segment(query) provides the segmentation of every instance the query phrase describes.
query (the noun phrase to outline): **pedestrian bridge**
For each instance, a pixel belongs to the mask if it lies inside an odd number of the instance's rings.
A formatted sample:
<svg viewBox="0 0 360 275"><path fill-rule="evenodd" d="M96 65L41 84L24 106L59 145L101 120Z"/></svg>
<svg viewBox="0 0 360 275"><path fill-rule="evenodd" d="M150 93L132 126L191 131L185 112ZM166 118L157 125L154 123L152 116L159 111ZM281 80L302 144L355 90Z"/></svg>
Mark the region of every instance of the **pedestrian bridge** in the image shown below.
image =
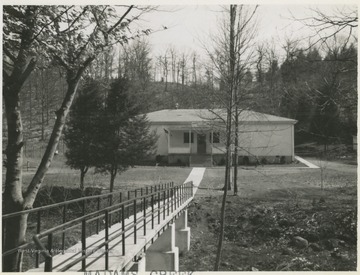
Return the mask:
<svg viewBox="0 0 360 275"><path fill-rule="evenodd" d="M39 252L45 260L29 271L36 272L50 271L54 272L75 271L103 271L107 270L118 271L150 271L154 270L179 271L179 254L186 252L190 249L190 229L187 222L187 207L193 199L204 173L205 168L194 168L184 183L176 186L172 184L148 189L140 194L126 200L98 210L39 233L35 235L33 239ZM55 241L55 235L63 235L67 232L71 234L71 229L81 227L81 241L71 246L67 247L63 240L62 245ZM91 226L95 222L97 230L95 234L91 234ZM103 229L99 230L99 223L103 225Z"/></svg>

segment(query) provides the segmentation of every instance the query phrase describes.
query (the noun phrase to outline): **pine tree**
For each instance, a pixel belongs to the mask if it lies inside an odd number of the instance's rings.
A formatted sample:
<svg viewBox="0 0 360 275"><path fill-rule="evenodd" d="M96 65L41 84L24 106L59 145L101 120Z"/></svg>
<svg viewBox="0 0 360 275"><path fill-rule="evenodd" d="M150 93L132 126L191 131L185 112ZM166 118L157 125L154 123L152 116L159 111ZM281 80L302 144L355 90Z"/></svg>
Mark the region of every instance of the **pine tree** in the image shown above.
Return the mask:
<svg viewBox="0 0 360 275"><path fill-rule="evenodd" d="M150 132L148 122L145 115L141 115L143 109L136 96L132 93L131 86L128 79L124 78L119 78L112 83L106 102L106 106L104 112L104 120L100 122L99 128L101 133L98 137L98 151L96 167L98 172L109 172L111 177L110 180L110 192L114 191L114 184L115 178L118 174L135 165L138 160L145 159L153 151L156 141L156 135Z"/></svg>
<svg viewBox="0 0 360 275"><path fill-rule="evenodd" d="M84 178L89 168L93 166L96 159L96 136L93 132L97 129L96 124L99 120L99 116L102 110L102 99L100 93L101 90L100 83L89 79L84 85L80 91L78 96L74 102L66 129L64 133L64 138L67 148L65 155L67 159L66 162L71 168L80 170L80 189L84 192Z"/></svg>

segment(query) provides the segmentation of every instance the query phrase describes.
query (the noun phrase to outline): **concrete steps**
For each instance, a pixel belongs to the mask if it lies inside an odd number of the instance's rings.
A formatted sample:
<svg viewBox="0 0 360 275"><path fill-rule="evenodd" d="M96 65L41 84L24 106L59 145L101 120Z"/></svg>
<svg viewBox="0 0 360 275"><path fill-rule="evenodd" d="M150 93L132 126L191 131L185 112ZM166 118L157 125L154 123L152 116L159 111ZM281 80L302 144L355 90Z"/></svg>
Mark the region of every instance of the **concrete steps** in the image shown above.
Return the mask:
<svg viewBox="0 0 360 275"><path fill-rule="evenodd" d="M210 155L191 155L191 159L190 166L193 167L212 167L212 156Z"/></svg>

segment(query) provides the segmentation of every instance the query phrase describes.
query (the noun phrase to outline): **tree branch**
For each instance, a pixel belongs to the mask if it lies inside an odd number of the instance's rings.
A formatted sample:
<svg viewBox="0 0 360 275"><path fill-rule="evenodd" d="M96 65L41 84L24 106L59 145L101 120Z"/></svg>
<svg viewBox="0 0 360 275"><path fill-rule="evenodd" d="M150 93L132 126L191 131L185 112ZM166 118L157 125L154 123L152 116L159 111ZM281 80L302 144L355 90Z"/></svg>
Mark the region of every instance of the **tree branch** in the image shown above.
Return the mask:
<svg viewBox="0 0 360 275"><path fill-rule="evenodd" d="M111 27L107 32L108 33L110 33L119 25L132 9L134 6L135 5L131 5L128 9L118 21L118 22L114 24L115 25Z"/></svg>
<svg viewBox="0 0 360 275"><path fill-rule="evenodd" d="M41 34L43 30L57 19L61 17L63 14L67 13L70 9L74 7L75 6L71 6L63 12L61 13L50 21L50 22L44 25L36 35L34 35L33 39L30 41L33 41L37 39L40 34Z"/></svg>
<svg viewBox="0 0 360 275"><path fill-rule="evenodd" d="M3 75L4 81L5 83L9 81L10 77L8 73L3 69Z"/></svg>
<svg viewBox="0 0 360 275"><path fill-rule="evenodd" d="M71 23L65 30L61 31L60 30L60 34L65 33L70 30L71 27L80 19L82 15L84 15L87 10L87 6L85 6L83 10ZM70 10L70 8L66 10L63 14L69 10ZM73 7L75 6L70 6Z"/></svg>
<svg viewBox="0 0 360 275"><path fill-rule="evenodd" d="M19 81L21 84L22 85L28 77L33 70L34 70L36 63L37 62L35 57L32 57L26 68L23 72L19 78Z"/></svg>
<svg viewBox="0 0 360 275"><path fill-rule="evenodd" d="M6 48L8 47L3 47L3 50L4 52L11 60L12 61L15 63L16 61L16 57L12 55L12 53Z"/></svg>
<svg viewBox="0 0 360 275"><path fill-rule="evenodd" d="M59 56L58 55L54 55L54 59L62 66L67 70L68 70L70 69L66 62Z"/></svg>
<svg viewBox="0 0 360 275"><path fill-rule="evenodd" d="M79 80L84 71L91 63L95 58L95 56L90 56L92 57L88 57L84 63L79 69L75 77L76 80Z"/></svg>

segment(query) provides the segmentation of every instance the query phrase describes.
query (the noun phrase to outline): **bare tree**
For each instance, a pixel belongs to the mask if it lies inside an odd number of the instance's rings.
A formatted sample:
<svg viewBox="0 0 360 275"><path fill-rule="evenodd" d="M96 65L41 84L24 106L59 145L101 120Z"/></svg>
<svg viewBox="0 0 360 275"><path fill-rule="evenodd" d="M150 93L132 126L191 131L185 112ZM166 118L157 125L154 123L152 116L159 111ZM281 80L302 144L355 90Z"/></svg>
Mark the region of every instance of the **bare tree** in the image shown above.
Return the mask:
<svg viewBox="0 0 360 275"><path fill-rule="evenodd" d="M188 72L188 56L184 51L181 56L181 59L177 62L179 62L179 71L181 79L182 88L183 90L184 86L187 82Z"/></svg>
<svg viewBox="0 0 360 275"><path fill-rule="evenodd" d="M177 82L176 73L177 56L177 51L175 47L174 46L170 46L169 50L171 62L171 70L172 82Z"/></svg>
<svg viewBox="0 0 360 275"><path fill-rule="evenodd" d="M214 46L213 50L205 46L207 52L210 59L210 64L206 69L209 75L213 71L217 88L213 89L209 96L213 109L209 110L224 124L226 138L225 143L225 175L224 192L221 210L219 240L215 265L214 270L219 270L224 232L226 199L228 191L231 187L231 173L232 159L235 159L234 181L236 184L237 172L237 155L239 144L239 117L245 105L243 101L247 98L247 92L241 86L244 82L246 73L253 62L253 57L254 39L256 31L256 21L254 20L257 6L233 5L228 8L224 8L224 17L219 27L219 33L212 37L212 41ZM226 119L223 113L219 112L216 107L226 111ZM237 191L237 183L234 187L235 194ZM213 65L214 70L210 70ZM231 156L233 151L235 156Z"/></svg>
<svg viewBox="0 0 360 275"><path fill-rule="evenodd" d="M261 109L265 113L278 114L278 110L281 100L280 84L281 76L279 63L280 59L279 55L275 48L275 41L271 41L269 42L265 42L257 45L256 50L256 82L253 88L256 92L260 96L264 99L263 101L259 100L252 102L253 109Z"/></svg>
<svg viewBox="0 0 360 275"><path fill-rule="evenodd" d="M197 81L197 56L196 52L193 52L192 57L192 82L196 89Z"/></svg>
<svg viewBox="0 0 360 275"><path fill-rule="evenodd" d="M228 73L225 80L226 82L225 84L227 92L228 98L227 116L226 123L226 158L225 181L225 185L223 198L221 210L221 217L220 230L217 251L215 264L214 269L216 271L220 270L219 269L221 258L224 233L225 219L225 213L226 199L228 188L229 183L230 184L231 155L231 143L232 121L233 105L235 90L234 92L235 72L235 54L236 56L235 47L235 39L236 5L231 5L229 12L230 17L229 28L229 40L228 53L229 58L228 62Z"/></svg>
<svg viewBox="0 0 360 275"><path fill-rule="evenodd" d="M112 7L104 6L4 6L4 36L3 87L8 136L8 142L6 150L7 163L4 196L4 213L11 213L32 208L35 199L54 156L65 124L66 118L75 95L80 80L89 66L96 57L111 45L119 42L124 43L132 35L127 31L127 27L142 14L155 8L142 8L137 15L130 18L129 14L135 6L128 6L118 10ZM45 55L49 60L53 60L66 71L67 89L60 107L55 113L56 118L50 138L42 159L34 176L23 194L22 168L24 139L19 96L24 83L36 67L38 55ZM27 214L8 219L5 225L5 232L4 247L6 251L13 249L26 242L25 235L27 227ZM19 250L4 258L3 271L21 271L22 254ZM93 24L88 24L91 17Z"/></svg>
<svg viewBox="0 0 360 275"><path fill-rule="evenodd" d="M344 35L345 39L344 46L346 46L349 41L353 40L357 42L358 13L356 5L345 5L340 8L338 7L334 8L331 12L327 13L323 12L320 8L310 8L311 16L299 18L293 15L292 14L292 18L310 28L313 32L310 36L312 46L318 43L325 44L332 38L336 37L338 35Z"/></svg>
<svg viewBox="0 0 360 275"><path fill-rule="evenodd" d="M250 63L252 58L252 54L249 50L253 45L253 39L255 34L255 30L253 20L257 7L252 8L242 5L230 5L230 7L224 9L225 18L221 23L219 30L219 34L212 38L214 45L214 50L206 49L208 53L211 63L215 69L217 82L219 89L215 89L211 95L211 99L214 107L226 108L226 119L223 118L223 114L219 114L212 110L215 116L221 119L225 126L226 140L225 144L226 152L226 158L225 179L223 200L221 210L221 217L219 239L217 254L214 270L218 270L220 265L225 217L225 204L228 189L231 189L230 180L232 161L232 148L234 148L237 156L238 138L238 132L239 116L241 112L240 103L246 96L240 92L241 82ZM237 193L237 186L235 188Z"/></svg>
<svg viewBox="0 0 360 275"><path fill-rule="evenodd" d="M247 6L239 5L237 13L238 13L236 20L235 47L235 51L237 55L235 58L235 71L236 75L234 103L235 103L234 123L235 127L234 131L235 135L234 148L234 194L236 195L238 191L237 181L238 169L239 133L239 116L246 106L244 103L247 99L247 93L243 86L245 84L244 77L246 72L254 62L253 58L254 50L253 52L254 39L256 32L256 21L253 19L257 9L257 6L250 8Z"/></svg>
<svg viewBox="0 0 360 275"><path fill-rule="evenodd" d="M262 85L264 81L265 67L264 69L265 65L264 66L265 61L266 51L265 44L259 44L256 48L257 53L256 70L256 74L257 82L261 85Z"/></svg>

